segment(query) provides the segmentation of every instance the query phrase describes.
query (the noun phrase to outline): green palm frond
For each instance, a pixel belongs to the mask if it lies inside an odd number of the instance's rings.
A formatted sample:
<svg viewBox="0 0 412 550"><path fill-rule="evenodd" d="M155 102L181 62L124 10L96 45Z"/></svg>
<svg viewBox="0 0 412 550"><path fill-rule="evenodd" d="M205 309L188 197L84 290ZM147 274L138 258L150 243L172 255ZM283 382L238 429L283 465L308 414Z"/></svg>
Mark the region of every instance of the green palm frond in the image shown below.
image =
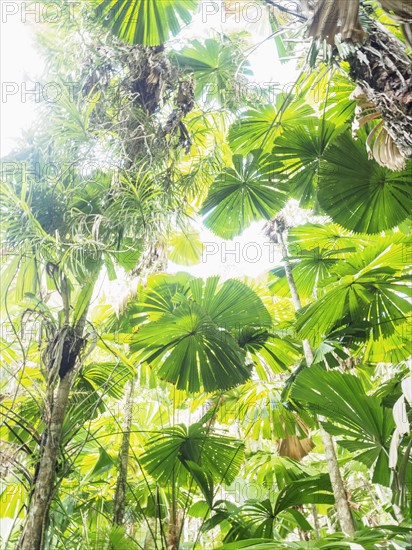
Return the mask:
<svg viewBox="0 0 412 550"><path fill-rule="evenodd" d="M247 366L245 354L237 344L236 340L226 330L222 330L211 321L209 316L195 303L188 303L180 306L170 314L166 314L159 320L144 326L139 330L134 348L140 349L139 359L148 362L156 368L159 377L175 384L178 389L186 389L191 392L197 392L203 387L205 391L212 391L218 389L226 389L242 382L250 377L250 367Z"/></svg>
<svg viewBox="0 0 412 550"><path fill-rule="evenodd" d="M141 296L137 305L153 320L158 319L161 314L171 312L181 303L187 299L195 302L208 314L213 322L229 331L236 330L248 325L265 326L269 327L273 323L270 314L257 294L247 285L236 279L230 279L220 284L218 276L209 277L205 280L193 277L185 273L179 273L175 275L155 275L149 278L148 284Z"/></svg>
<svg viewBox="0 0 412 550"><path fill-rule="evenodd" d="M296 327L303 338L308 338L317 346L333 329L343 328L349 332L356 327L365 329L365 339L389 338L396 332L396 327L404 324L410 315L410 286L404 279L410 270L410 262L405 255L406 240L402 234L398 233L391 237L379 239L374 246L369 246L365 250L345 256L345 261L335 265L333 277L325 281L326 285L322 297L302 310L298 315Z"/></svg>
<svg viewBox="0 0 412 550"><path fill-rule="evenodd" d="M369 241L361 235L356 235L336 224L331 223L319 224L308 223L290 229L288 233L289 252L294 256L299 256L300 251L305 250L313 250L319 248L320 251L336 251L336 253L342 253L346 252L348 248L359 247L366 244Z"/></svg>
<svg viewBox="0 0 412 550"><path fill-rule="evenodd" d="M349 133L342 134L325 153L319 170L318 193L319 204L330 217L337 223L348 229L361 233L369 233L373 234L396 226L408 218L412 209L412 194L410 183L411 161L403 171L396 172L379 165L376 161L369 159L364 143L365 139L364 134L360 132L358 140L354 141Z"/></svg>
<svg viewBox="0 0 412 550"><path fill-rule="evenodd" d="M250 474L261 484L268 487L276 487L278 492L291 482L310 475L305 465L285 456L278 456L269 451L258 451L251 456L248 465Z"/></svg>
<svg viewBox="0 0 412 550"><path fill-rule="evenodd" d="M166 486L174 480L177 485L189 487L192 477L206 491L208 501L213 500L213 484L232 483L238 473L244 458L243 443L233 438L212 433L209 428L197 423L188 427L181 425L163 429L161 433L151 438L146 444L144 453L139 457L139 461L148 473L158 481L161 485ZM210 478L202 477L201 471Z"/></svg>
<svg viewBox="0 0 412 550"><path fill-rule="evenodd" d="M297 363L301 355L300 345L291 340L283 338L274 333L268 331L264 328L259 328L247 326L242 328L237 339L241 347L245 349L253 361L257 372L261 380L267 379L270 372L276 374L289 370L290 366Z"/></svg>
<svg viewBox="0 0 412 550"><path fill-rule="evenodd" d="M323 225L309 223L291 229L288 233L288 248L289 254L288 258L290 262L295 283L300 297L305 300L310 298L314 298L321 295L322 289L327 283L327 279L333 275L338 264L345 261L348 255L370 244L367 237L355 235L335 224L327 223ZM278 267L269 272L269 288L274 295L280 297L290 297L289 285L286 278L284 267Z"/></svg>
<svg viewBox="0 0 412 550"><path fill-rule="evenodd" d="M198 4L198 0L149 0L95 0L97 5L96 12L119 38L132 44L141 44L145 46L157 46L164 43L171 36L177 35L185 24L189 23Z"/></svg>
<svg viewBox="0 0 412 550"><path fill-rule="evenodd" d="M373 481L385 484L389 484L388 451L389 439L395 426L391 409L382 408L381 401L378 397L367 395L360 380L356 376L335 371L326 371L317 365L308 369L304 369L298 376L292 388L291 398L310 406L315 413L325 416L329 422L323 424L326 430L335 435L345 436L337 442L346 449L354 453L354 458L366 464L370 467L374 465Z"/></svg>
<svg viewBox="0 0 412 550"><path fill-rule="evenodd" d="M258 440L264 439L271 440L278 440L296 435L302 438L308 437L304 428L307 415L302 413L300 418L291 410L287 408L283 402L281 392L275 383L254 382L250 381L239 387L228 392L223 401L224 405L218 411L220 422L229 423L233 418L237 418L242 430L253 439Z"/></svg>
<svg viewBox="0 0 412 550"><path fill-rule="evenodd" d="M284 487L281 492L277 495L273 510L274 515L276 516L286 509L297 505L314 503L315 504L333 504L334 500L331 483L328 474L320 474L320 475L301 479L293 481Z"/></svg>
<svg viewBox="0 0 412 550"><path fill-rule="evenodd" d="M306 120L310 121L314 115L314 110L306 102L301 99L296 99L283 94L278 94L276 98L275 104L266 104L246 110L241 116L239 120L232 125L229 131L228 138L231 149L237 154L247 155L253 149L262 149L264 153L270 153L273 147L273 143L276 137L280 135L283 131L290 131L299 124L303 124Z"/></svg>
<svg viewBox="0 0 412 550"><path fill-rule="evenodd" d="M309 119L304 125L299 119L299 124L284 131L274 142L273 154L280 164L276 172L276 176L289 186L291 196L299 200L301 207L310 207L315 204L317 184L321 162L328 148L345 128L345 126L336 126L333 122L326 120Z"/></svg>
<svg viewBox="0 0 412 550"><path fill-rule="evenodd" d="M270 539L257 538L228 543L215 549L218 550L238 550L242 549L251 550L286 550L290 549L299 550L309 550L314 549L331 550L352 550L355 544L362 550L378 550L384 545L391 544L390 548L394 549L398 547L404 548L408 546L410 541L409 535L410 527L387 525L372 529L368 528L357 531L352 539L341 532L325 535L321 540L311 540L306 542L300 541L296 542L286 541L278 533L274 533L274 537Z"/></svg>
<svg viewBox="0 0 412 550"><path fill-rule="evenodd" d="M193 40L190 45L173 55L180 68L193 72L196 84L195 89L195 95L198 99L211 104L216 100L222 105L229 107L235 106L242 97L242 85L246 85L241 78L251 74L248 63L244 58L239 49L235 48L231 42L225 43L208 37L203 43L198 40Z"/></svg>
<svg viewBox="0 0 412 550"><path fill-rule="evenodd" d="M151 281L151 285L145 292L137 305L139 312L130 311L131 318L141 319L145 312L154 320L141 326L133 338L132 351L137 353L138 359L152 365L160 377L174 384L180 389L196 392L202 388L206 391L230 388L247 380L251 374L252 362L247 360L246 353L237 340L240 327L247 326L271 326L271 317L263 303L254 291L239 281L229 280L219 285L219 277L211 277L205 281L182 274L177 276L156 276Z"/></svg>
<svg viewBox="0 0 412 550"><path fill-rule="evenodd" d="M341 255L342 251L326 251L317 248L310 250L300 250L297 263L292 263L292 271L295 283L301 299L306 299L316 297L316 291L321 285L326 283L338 261L341 260ZM269 279L269 287L275 296L285 297L286 296L290 297L290 292L284 268L279 268L270 272Z"/></svg>
<svg viewBox="0 0 412 550"><path fill-rule="evenodd" d="M225 239L230 239L239 234L253 222L264 219L269 220L278 213L286 202L287 198L285 185L275 181L275 167L273 158L269 155L264 155L257 149L244 158L240 155L233 155L233 167L228 167L216 178L200 211L204 217L203 223L217 235Z"/></svg>
<svg viewBox="0 0 412 550"><path fill-rule="evenodd" d="M200 263L203 249L203 244L197 231L193 229L189 228L181 231L173 233L169 239L168 256L170 260L176 264L188 266Z"/></svg>
<svg viewBox="0 0 412 550"><path fill-rule="evenodd" d="M209 520L208 529L223 520L227 521L233 526L224 539L229 541L238 540L236 548L241 548L245 533L250 533L248 536L273 538L276 532L275 527L277 521L291 517L294 524L302 525L307 531L313 529L301 513L294 508L305 504L333 504L334 499L328 474L322 474L318 476L304 478L290 483L279 493L274 497L274 505L270 498L260 500L250 499L237 509L226 500L227 512L221 507L213 518Z"/></svg>

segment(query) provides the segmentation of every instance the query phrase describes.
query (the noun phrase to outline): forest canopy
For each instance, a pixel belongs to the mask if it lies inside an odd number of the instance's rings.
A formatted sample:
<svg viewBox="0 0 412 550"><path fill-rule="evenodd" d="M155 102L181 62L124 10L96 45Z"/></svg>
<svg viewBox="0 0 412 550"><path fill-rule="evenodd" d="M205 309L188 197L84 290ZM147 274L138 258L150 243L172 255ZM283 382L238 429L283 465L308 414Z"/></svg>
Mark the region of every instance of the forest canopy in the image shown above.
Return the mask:
<svg viewBox="0 0 412 550"><path fill-rule="evenodd" d="M1 242L0 435L1 440L0 539L4 550L144 550L400 549L411 548L412 502L411 214L412 210L412 5L406 0L221 1L197 0L42 0L4 9L3 23L16 16L34 29L37 47L45 63L36 120L14 150L1 158ZM253 277L242 274L242 267L240 262L254 263ZM2 103L17 90L8 82ZM264 249L270 261L259 262Z"/></svg>

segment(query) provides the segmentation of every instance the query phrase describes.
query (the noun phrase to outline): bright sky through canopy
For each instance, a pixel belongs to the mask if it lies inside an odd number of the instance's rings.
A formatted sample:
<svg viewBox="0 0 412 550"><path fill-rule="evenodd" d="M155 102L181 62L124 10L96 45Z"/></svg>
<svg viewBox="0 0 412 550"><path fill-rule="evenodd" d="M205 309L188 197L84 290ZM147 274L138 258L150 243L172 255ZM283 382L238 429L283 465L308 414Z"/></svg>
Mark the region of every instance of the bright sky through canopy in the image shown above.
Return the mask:
<svg viewBox="0 0 412 550"><path fill-rule="evenodd" d="M2 85L2 135L1 156L9 155L24 131L29 129L34 122L40 104L38 95L29 92L40 88L40 80L44 70L43 60L34 45L34 34L36 27L28 14L26 23L22 22L21 14L8 15L6 22L2 22L2 44L7 44L7 48L1 47ZM218 272L225 278L245 275L252 277L267 271L279 257L279 250L268 242L262 233L263 223L255 223L242 235L232 241L224 241L216 237L208 230L201 228L201 238L204 244L204 251L201 262L197 266L183 268L172 263L169 266L169 271L185 270L199 276L207 276ZM273 39L263 40L271 34L269 21L265 13L247 13L250 36L250 54L248 58L254 74L250 77L250 93L255 94L259 102L259 88L272 84L274 90L279 91L295 81L296 73L293 63L280 63ZM224 34L245 31L245 18L238 19L236 14L225 16L220 2L205 2L202 10L197 14L192 22L179 36L178 40L194 38L204 39L217 33ZM47 75L42 79L47 81Z"/></svg>

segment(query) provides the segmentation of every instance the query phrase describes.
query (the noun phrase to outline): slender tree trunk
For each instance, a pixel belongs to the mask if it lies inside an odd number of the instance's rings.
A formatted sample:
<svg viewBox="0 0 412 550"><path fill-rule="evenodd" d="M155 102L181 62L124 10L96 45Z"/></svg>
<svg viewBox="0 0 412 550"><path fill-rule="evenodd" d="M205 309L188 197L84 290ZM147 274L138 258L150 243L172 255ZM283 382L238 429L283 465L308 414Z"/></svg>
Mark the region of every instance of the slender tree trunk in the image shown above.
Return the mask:
<svg viewBox="0 0 412 550"><path fill-rule="evenodd" d="M335 499L337 514L340 525L343 532L350 536L354 535L356 529L350 509L347 497L337 459L333 439L330 434L323 429L321 422L326 419L319 417L320 423L319 422L321 437L325 452L325 456L327 464Z"/></svg>
<svg viewBox="0 0 412 550"><path fill-rule="evenodd" d="M126 498L126 488L129 457L130 435L132 422L133 404L133 399L135 383L135 377L130 382L129 389L126 400L121 448L119 456L119 467L114 502L114 514L113 523L121 526L124 522Z"/></svg>
<svg viewBox="0 0 412 550"><path fill-rule="evenodd" d="M44 547L49 517L49 513L55 487L56 467L61 441L62 430L67 408L72 383L80 355L85 342L83 336L90 299L74 328L66 327L61 330L53 343L53 351L48 366L48 373L46 405L49 415L42 439L44 443L35 477L33 491L29 503L27 515L21 536L16 548L20 550L42 550ZM95 273L95 278L90 284L94 284L99 273ZM59 381L55 389L55 382L57 377Z"/></svg>
<svg viewBox="0 0 412 550"><path fill-rule="evenodd" d="M319 417L320 432L324 448L326 461L334 495L337 514L342 531L351 536L355 533L355 528L338 463L333 440L330 434L324 430L321 423L324 418ZM282 227L278 227L277 233L279 242L281 246L285 264L285 270L295 310L299 310L302 306L293 275L291 266L288 260L288 252L286 244L283 238L283 234ZM305 338L302 342L306 362L308 367L313 363L314 358L312 349L309 341Z"/></svg>
<svg viewBox="0 0 412 550"><path fill-rule="evenodd" d="M319 519L318 513L317 509L316 504L312 504L311 507L312 514L313 518L316 536L317 539L319 539L321 535Z"/></svg>
<svg viewBox="0 0 412 550"><path fill-rule="evenodd" d="M178 550L183 527L183 519L181 511L178 509L177 494L176 479L174 470L173 469L171 492L171 500L168 531L166 543L167 547L167 550Z"/></svg>

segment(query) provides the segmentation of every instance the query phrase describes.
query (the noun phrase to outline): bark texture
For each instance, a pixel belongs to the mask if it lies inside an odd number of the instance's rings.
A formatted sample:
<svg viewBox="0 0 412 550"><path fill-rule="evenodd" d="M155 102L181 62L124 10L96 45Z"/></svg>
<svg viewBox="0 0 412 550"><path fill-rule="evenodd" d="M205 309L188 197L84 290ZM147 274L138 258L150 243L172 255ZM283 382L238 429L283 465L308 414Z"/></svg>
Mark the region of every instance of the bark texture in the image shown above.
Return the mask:
<svg viewBox="0 0 412 550"><path fill-rule="evenodd" d="M35 488L29 505L29 509L22 535L17 547L22 550L41 550L44 546L44 539L47 526L49 512L54 489L54 483L57 459L61 437L62 428L65 416L73 375L73 371L69 371L59 382L51 412L51 416L45 444L39 465Z"/></svg>
<svg viewBox="0 0 412 550"><path fill-rule="evenodd" d="M316 504L312 504L311 507L311 508L313 519L315 529L316 537L317 538L319 539L321 536L320 526L318 513L317 511Z"/></svg>
<svg viewBox="0 0 412 550"><path fill-rule="evenodd" d="M114 502L114 516L113 520L114 524L121 525L124 523L125 508L126 502L126 490L129 456L130 435L132 422L133 406L133 398L135 383L134 377L130 382L130 383L126 401L125 410L122 442L119 457L119 467Z"/></svg>
<svg viewBox="0 0 412 550"><path fill-rule="evenodd" d="M334 495L337 515L342 531L351 537L355 532L355 526L351 512L338 463L333 440L330 434L323 429L321 422L326 419L319 417L320 432L325 452L325 456L329 475ZM285 225L282 219L277 224L278 243L280 243L284 260L285 271L295 310L299 310L302 306L294 279L291 265L287 259L289 255L286 244L283 237L283 232ZM305 339L302 342L306 362L309 367L312 364L314 359L313 352L309 341Z"/></svg>
<svg viewBox="0 0 412 550"><path fill-rule="evenodd" d="M48 524L50 507L54 495L57 459L59 454L63 424L66 414L72 382L76 371L76 366L85 342L83 336L88 308L88 304L74 328L66 326L56 334L54 340L50 343L47 355L48 359L47 366L48 373L46 405L47 414L45 431L42 437L43 446L34 479L34 485L22 534L16 548L20 550L43 550Z"/></svg>
<svg viewBox="0 0 412 550"><path fill-rule="evenodd" d="M388 157L390 161L384 164L391 168L395 167L392 158L396 153L390 143L386 144L386 131L404 160L412 155L412 61L406 52L405 45L401 42L389 31L375 20L369 17L367 33L360 26L358 14L359 10L359 0L300 0L300 12L295 3L287 12L300 21L307 19L307 35L317 39L324 39L333 45L335 34L340 33L342 40L357 44L347 59L350 66L350 76L358 86L361 93L375 108L382 118L385 133L381 135L379 147L388 148L387 155L384 150L378 159ZM406 39L412 38L412 2L401 0L387 0L381 2L383 8L389 11L393 19L399 22L403 28ZM265 0L268 5L277 6L273 0Z"/></svg>
<svg viewBox="0 0 412 550"><path fill-rule="evenodd" d="M168 529L167 540L167 550L179 550L179 544L181 536L183 524L182 511L177 509L177 505L172 502L171 509Z"/></svg>
<svg viewBox="0 0 412 550"><path fill-rule="evenodd" d="M374 105L381 115L386 129L405 158L409 157L412 152L412 61L406 53L404 45L380 24L372 20L367 41L348 58L350 66L350 76L360 87L367 99Z"/></svg>

